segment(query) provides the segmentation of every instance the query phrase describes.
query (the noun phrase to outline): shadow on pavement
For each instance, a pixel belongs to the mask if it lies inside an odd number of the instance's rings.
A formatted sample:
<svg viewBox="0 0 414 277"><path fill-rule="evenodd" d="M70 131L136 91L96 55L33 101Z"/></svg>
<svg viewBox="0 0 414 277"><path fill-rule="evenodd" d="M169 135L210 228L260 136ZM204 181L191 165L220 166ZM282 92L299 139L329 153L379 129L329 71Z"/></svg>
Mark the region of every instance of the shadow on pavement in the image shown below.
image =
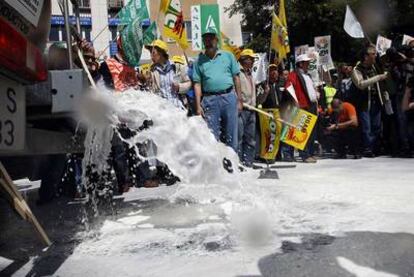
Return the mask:
<svg viewBox="0 0 414 277"><path fill-rule="evenodd" d="M318 277L354 277L358 274L369 274L364 276L392 277L393 276L410 277L414 276L414 235L405 233L354 232L345 233L344 237L336 237L320 234L302 234L302 243L296 243L285 241L282 244L282 253L272 254L259 259L258 266L263 277L290 277L295 276Z"/></svg>
<svg viewBox="0 0 414 277"><path fill-rule="evenodd" d="M70 204L70 199L62 197L56 199L47 205L37 206L30 200L29 205L48 235L53 244L48 249L42 244L32 226L25 221L19 218L17 214L13 211L7 202L0 198L0 256L14 261L5 268L0 270L0 276L10 276L17 273L27 276L53 276L69 256L71 256L74 250L85 238L85 233L79 235L80 232L87 231L87 239L91 239L95 236L99 236L99 232L100 228L106 219L114 220L138 209L142 209L150 212L153 208L168 204L168 201L159 199L142 201L140 200L124 202L122 198L114 200L114 207L109 207L106 203L98 208L100 215L95 218L92 214L92 210L81 204Z"/></svg>

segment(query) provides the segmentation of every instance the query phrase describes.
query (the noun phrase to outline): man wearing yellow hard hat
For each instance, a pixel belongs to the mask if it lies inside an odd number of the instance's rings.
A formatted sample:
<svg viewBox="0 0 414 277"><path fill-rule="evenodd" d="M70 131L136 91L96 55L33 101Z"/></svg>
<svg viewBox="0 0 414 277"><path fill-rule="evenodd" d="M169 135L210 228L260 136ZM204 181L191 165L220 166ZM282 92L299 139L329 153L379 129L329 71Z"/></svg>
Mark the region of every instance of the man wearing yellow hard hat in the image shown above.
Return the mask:
<svg viewBox="0 0 414 277"><path fill-rule="evenodd" d="M240 160L246 167L251 167L255 156L256 137L256 116L255 112L247 109L244 109L239 113L238 130L239 137L238 138L239 146L238 151ZM240 80L241 86L241 92L243 103L253 106L256 106L256 89L255 82L252 75L252 69L256 56L253 50L249 49L245 49L240 53L239 62L241 66Z"/></svg>
<svg viewBox="0 0 414 277"><path fill-rule="evenodd" d="M181 72L177 72L175 65L169 61L168 48L167 44L163 41L158 39L145 47L151 52L151 57L153 64L151 68L151 78L150 83L153 92L168 100L177 107L184 109L184 105L181 99L180 95L185 93L191 88L191 82L187 75L185 69Z"/></svg>

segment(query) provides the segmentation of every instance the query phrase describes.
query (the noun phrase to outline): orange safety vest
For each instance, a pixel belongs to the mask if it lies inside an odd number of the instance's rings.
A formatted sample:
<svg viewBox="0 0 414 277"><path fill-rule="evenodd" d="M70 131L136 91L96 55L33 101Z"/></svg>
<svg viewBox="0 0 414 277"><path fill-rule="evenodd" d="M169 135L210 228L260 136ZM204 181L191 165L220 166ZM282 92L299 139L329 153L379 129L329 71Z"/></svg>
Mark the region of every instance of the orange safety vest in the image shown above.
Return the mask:
<svg viewBox="0 0 414 277"><path fill-rule="evenodd" d="M112 77L114 85L115 90L118 92L122 92L128 89L128 88L135 87L138 85L138 80L137 78L135 69L132 67L122 63L117 60L113 58L110 58L106 60L107 65Z"/></svg>

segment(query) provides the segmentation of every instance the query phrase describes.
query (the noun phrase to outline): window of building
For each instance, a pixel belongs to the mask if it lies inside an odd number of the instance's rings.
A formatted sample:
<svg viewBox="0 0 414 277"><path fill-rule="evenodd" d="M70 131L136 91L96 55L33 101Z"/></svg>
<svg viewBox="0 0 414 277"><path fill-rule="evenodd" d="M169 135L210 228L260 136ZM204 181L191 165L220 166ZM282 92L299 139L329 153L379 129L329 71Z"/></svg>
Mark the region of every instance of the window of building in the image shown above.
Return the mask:
<svg viewBox="0 0 414 277"><path fill-rule="evenodd" d="M190 41L192 40L192 36L191 21L185 21L185 27L187 34L187 40Z"/></svg>
<svg viewBox="0 0 414 277"><path fill-rule="evenodd" d="M112 41L116 39L117 37L118 32L117 31L117 26L110 26L109 29L111 33L111 39Z"/></svg>
<svg viewBox="0 0 414 277"><path fill-rule="evenodd" d="M49 36L49 40L50 42L65 41L66 39L66 33L63 25L52 25L50 31Z"/></svg>
<svg viewBox="0 0 414 277"><path fill-rule="evenodd" d="M81 8L90 8L90 0L78 0L79 6Z"/></svg>
<svg viewBox="0 0 414 277"><path fill-rule="evenodd" d="M86 41L91 41L91 27L89 26L81 26L81 36L82 38L88 40Z"/></svg>

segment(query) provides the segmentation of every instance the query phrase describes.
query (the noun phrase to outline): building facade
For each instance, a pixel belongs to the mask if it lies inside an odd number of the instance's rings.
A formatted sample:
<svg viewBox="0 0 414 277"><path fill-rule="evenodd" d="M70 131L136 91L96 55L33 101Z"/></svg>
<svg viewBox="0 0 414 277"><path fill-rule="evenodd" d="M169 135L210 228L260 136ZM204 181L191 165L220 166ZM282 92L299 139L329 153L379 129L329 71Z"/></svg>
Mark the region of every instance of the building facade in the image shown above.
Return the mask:
<svg viewBox="0 0 414 277"><path fill-rule="evenodd" d="M81 36L89 41L92 41L97 52L102 57L115 55L116 49L117 28L119 20L116 16L128 0L78 0L80 14ZM235 0L181 0L187 33L187 37L191 46L191 31L190 10L192 5L209 4L219 4L221 16L221 29L237 46L242 44L241 26L240 25L241 17L236 15L230 18L224 12L224 8L230 5ZM50 42L65 41L66 37L63 17L57 1L52 1L52 7L51 29L49 38ZM160 0L147 0L147 6L150 13L151 21L156 20L159 16L158 26L162 26L163 17L159 15ZM177 45L174 41L166 39L169 46L170 55L182 55L183 51ZM75 25L74 10L69 0L70 22ZM149 59L149 53L144 49L142 59L146 63ZM198 53L189 48L185 51L188 56L194 56ZM150 24L149 20L143 23L144 30Z"/></svg>

